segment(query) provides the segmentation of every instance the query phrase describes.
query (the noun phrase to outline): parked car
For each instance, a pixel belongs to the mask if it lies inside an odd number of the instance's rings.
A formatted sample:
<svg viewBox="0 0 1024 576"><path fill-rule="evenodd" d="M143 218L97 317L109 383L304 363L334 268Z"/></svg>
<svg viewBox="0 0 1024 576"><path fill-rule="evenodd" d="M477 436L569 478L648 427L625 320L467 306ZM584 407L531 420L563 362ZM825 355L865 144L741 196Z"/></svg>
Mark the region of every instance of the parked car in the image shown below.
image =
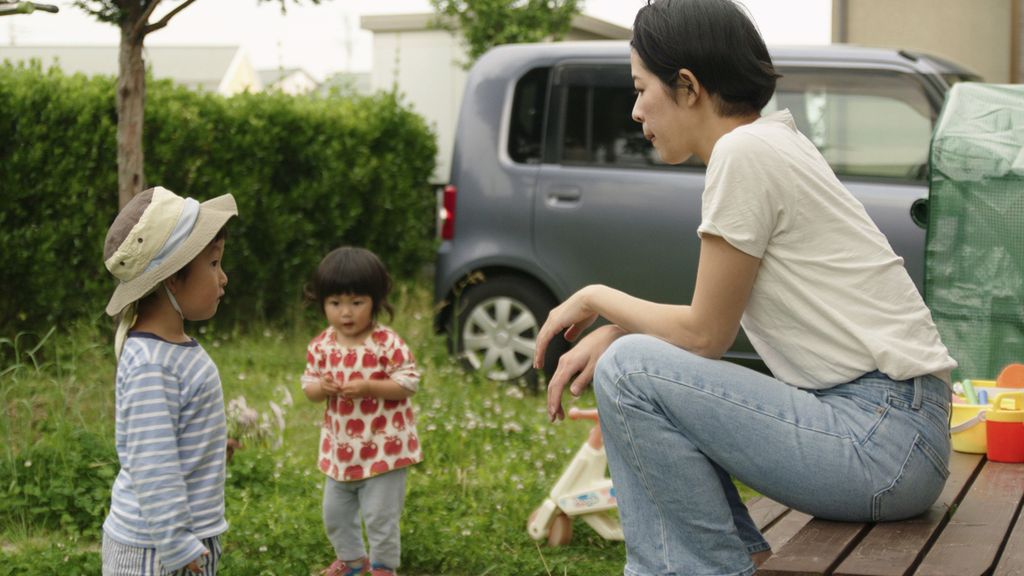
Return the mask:
<svg viewBox="0 0 1024 576"><path fill-rule="evenodd" d="M435 297L439 305L436 326L448 332L453 351L493 380L537 379L531 367L536 331L554 305L587 283L603 283L648 300L683 304L691 301L697 265L704 168L696 159L678 167L663 164L631 116L634 94L629 65L629 46L624 41L508 45L495 48L479 59L468 76L455 138L450 182L439 194L440 247L437 253ZM860 199L904 262L918 289L922 287L929 146L932 129L951 81L978 80L977 75L953 63L931 56L901 51L840 45L771 49L773 60L782 77L765 112L788 107L801 131L814 142L852 193ZM742 332L726 358L756 365L759 359ZM546 365L552 368L568 344L556 341L549 352Z"/></svg>

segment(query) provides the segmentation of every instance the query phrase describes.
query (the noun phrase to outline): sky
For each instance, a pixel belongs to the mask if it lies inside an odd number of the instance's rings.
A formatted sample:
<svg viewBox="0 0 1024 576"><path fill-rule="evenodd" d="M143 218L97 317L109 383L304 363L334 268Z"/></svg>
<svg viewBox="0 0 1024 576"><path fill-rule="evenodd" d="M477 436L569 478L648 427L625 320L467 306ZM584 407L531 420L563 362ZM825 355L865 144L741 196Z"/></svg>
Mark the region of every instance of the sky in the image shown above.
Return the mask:
<svg viewBox="0 0 1024 576"><path fill-rule="evenodd" d="M301 67L318 80L338 71L366 72L372 68L372 34L359 28L359 19L362 14L422 13L432 11L429 0L324 0L318 5L288 3L287 14L282 15L279 2L259 3L255 0L199 0L173 18L167 27L147 37L145 45L239 45L245 48L256 70ZM0 45L116 45L119 41L118 29L112 25L100 23L72 5L72 0L48 0L61 8L57 15L43 12L0 18ZM829 44L831 32L831 0L743 0L768 44ZM636 11L647 0L584 0L584 13L627 27L631 26ZM158 17L179 4L178 0L165 0Z"/></svg>

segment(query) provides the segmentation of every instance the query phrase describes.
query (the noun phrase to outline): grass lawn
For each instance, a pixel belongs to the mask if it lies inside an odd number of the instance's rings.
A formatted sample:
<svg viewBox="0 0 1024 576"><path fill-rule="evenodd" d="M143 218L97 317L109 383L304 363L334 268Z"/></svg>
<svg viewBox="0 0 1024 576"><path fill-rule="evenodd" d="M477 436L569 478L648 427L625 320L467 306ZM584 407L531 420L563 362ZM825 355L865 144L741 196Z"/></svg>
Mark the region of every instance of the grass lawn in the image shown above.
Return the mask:
<svg viewBox="0 0 1024 576"><path fill-rule="evenodd" d="M625 555L622 542L606 542L581 521L575 521L572 543L555 549L533 542L526 533L525 523L585 439L589 426L583 422L547 423L544 396L515 386L495 384L461 370L447 355L442 339L432 333L431 304L427 283L399 285L394 297L397 313L390 324L407 340L419 363L424 377L415 400L425 461L411 470L402 525L403 575L588 575L621 573ZM109 323L101 319L97 323L57 327L50 335L22 335L0 340L6 364L0 368L0 431L5 451L0 461L0 575L99 574L98 539L117 465L113 445L113 358ZM242 395L249 406L269 415L270 400L283 407L286 425L280 446L251 444L236 454L228 469L227 513L231 528L223 538L225 553L219 574L302 576L315 573L334 559L319 517L322 477L315 464L322 406L307 402L298 385L308 340L321 329L320 320L308 314L285 329L269 326L228 333L207 326L194 333L219 366L227 402ZM595 405L589 392L576 402L583 407Z"/></svg>

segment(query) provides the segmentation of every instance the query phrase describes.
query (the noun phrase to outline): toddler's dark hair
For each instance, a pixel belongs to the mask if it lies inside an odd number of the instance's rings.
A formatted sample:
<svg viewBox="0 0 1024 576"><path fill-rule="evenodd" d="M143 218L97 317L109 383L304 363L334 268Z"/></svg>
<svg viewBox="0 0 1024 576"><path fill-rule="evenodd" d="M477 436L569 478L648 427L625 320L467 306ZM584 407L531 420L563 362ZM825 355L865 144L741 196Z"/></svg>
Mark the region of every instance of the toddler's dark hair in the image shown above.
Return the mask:
<svg viewBox="0 0 1024 576"><path fill-rule="evenodd" d="M375 320L382 309L389 317L393 318L393 308L387 299L392 287L392 282L384 264L373 252L359 247L344 246L333 250L321 260L311 282L305 289L305 297L309 302L316 303L322 310L325 299L333 295L343 294L350 295L369 295L372 299L372 314Z"/></svg>
<svg viewBox="0 0 1024 576"><path fill-rule="evenodd" d="M716 107L719 114L727 117L759 112L773 96L778 75L775 70L770 55L758 30L744 10L732 0L648 0L648 4L639 10L635 19L631 47L636 50L645 67L660 79L665 86L673 90L678 87L678 71L685 68L692 72L708 92L718 96Z"/></svg>

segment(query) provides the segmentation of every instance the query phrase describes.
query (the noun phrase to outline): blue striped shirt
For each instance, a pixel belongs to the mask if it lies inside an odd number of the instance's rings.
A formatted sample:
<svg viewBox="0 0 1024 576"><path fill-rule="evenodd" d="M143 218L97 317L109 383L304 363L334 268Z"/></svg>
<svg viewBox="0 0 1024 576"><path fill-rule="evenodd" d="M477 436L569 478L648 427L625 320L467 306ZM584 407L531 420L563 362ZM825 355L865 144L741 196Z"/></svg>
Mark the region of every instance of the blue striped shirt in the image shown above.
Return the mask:
<svg viewBox="0 0 1024 576"><path fill-rule="evenodd" d="M182 567L205 552L201 540L224 533L228 527L224 513L224 489L226 458L226 426L222 388L218 370L206 351L196 342L175 345L149 333L131 332L125 343L116 374L116 446L121 468L113 486L110 511L103 525L104 532L117 541L131 546L155 548L163 569L174 570Z"/></svg>

